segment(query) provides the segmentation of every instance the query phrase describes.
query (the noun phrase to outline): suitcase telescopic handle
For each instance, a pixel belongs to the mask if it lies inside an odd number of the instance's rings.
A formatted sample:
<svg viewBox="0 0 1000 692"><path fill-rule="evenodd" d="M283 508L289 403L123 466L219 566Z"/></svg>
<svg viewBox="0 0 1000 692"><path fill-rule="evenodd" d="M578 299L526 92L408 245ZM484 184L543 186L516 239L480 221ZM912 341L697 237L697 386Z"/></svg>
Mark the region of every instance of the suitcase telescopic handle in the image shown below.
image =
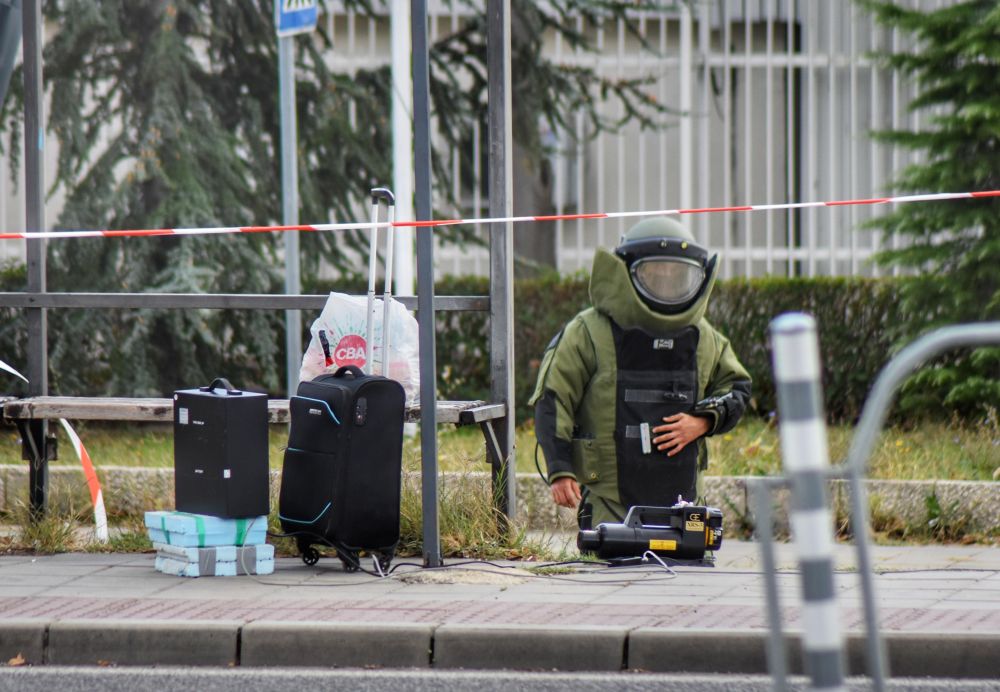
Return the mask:
<svg viewBox="0 0 1000 692"><path fill-rule="evenodd" d="M387 187L371 188L372 211L371 230L369 242L369 274L368 281L365 359L365 369L370 374L376 374L374 370L374 352L375 306L374 308L377 259L379 210L380 202L386 202L388 227L386 233L387 240L386 273L386 287L384 297L383 334L383 374L387 373L389 299L391 295L389 287L391 279L393 239L390 231L394 220L394 195Z"/></svg>
<svg viewBox="0 0 1000 692"><path fill-rule="evenodd" d="M354 377L361 377L365 374L359 367L352 365L345 365L338 368L333 375L333 377L342 377L348 374L352 375Z"/></svg>
<svg viewBox="0 0 1000 692"><path fill-rule="evenodd" d="M382 201L383 201L390 207L394 206L394 194L387 188L379 187L377 188L371 188L371 194L372 204L375 205Z"/></svg>
<svg viewBox="0 0 1000 692"><path fill-rule="evenodd" d="M229 395L243 395L242 391L237 389L225 378L220 377L213 380L211 384L205 387L199 388L204 392L214 392L215 389L220 388L224 388L228 396Z"/></svg>

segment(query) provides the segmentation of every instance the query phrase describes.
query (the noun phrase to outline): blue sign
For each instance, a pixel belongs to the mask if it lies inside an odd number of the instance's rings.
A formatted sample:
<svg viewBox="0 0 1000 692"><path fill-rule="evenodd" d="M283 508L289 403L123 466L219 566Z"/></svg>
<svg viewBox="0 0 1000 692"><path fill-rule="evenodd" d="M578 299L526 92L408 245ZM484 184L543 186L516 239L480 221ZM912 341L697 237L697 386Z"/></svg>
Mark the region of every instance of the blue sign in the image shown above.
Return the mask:
<svg viewBox="0 0 1000 692"><path fill-rule="evenodd" d="M281 37L313 31L317 23L318 13L317 0L275 0L275 23L278 36Z"/></svg>

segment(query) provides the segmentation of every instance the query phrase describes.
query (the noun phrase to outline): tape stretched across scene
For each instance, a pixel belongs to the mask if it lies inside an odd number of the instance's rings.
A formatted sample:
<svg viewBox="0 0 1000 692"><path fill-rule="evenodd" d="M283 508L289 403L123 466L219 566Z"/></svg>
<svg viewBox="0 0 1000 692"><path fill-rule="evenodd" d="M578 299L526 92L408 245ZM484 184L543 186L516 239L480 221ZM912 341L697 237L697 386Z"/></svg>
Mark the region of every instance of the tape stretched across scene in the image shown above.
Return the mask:
<svg viewBox="0 0 1000 692"><path fill-rule="evenodd" d="M248 226L121 230L74 230L35 232L0 232L0 240L31 239L98 238L212 235L285 232L294 231L317 232L387 228L432 228L459 225L474 225L498 223L524 223L550 221L564 221L685 215L732 212L774 211L828 207L861 206L1000 197L1000 189L974 192L939 193L844 200L713 207L544 215L448 219L416 221L352 222L302 225Z"/></svg>
<svg viewBox="0 0 1000 692"><path fill-rule="evenodd" d="M109 535L106 510L100 483L90 456L76 432L66 419L60 418L59 420L72 443L82 467L89 490L94 510L95 530L96 539L102 543L108 543ZM0 369L16 376L25 382L29 380L14 368L0 360Z"/></svg>

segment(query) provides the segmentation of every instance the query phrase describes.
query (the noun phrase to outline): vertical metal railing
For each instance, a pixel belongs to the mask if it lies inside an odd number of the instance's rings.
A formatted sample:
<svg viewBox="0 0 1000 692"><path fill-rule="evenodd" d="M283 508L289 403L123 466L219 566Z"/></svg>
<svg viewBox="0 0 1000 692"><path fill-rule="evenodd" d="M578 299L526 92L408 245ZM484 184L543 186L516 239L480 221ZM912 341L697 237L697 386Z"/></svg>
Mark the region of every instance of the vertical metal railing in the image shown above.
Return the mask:
<svg viewBox="0 0 1000 692"><path fill-rule="evenodd" d="M45 147L43 66L42 55L44 31L40 0L25 0L22 11L24 106L24 153L26 201L25 228L30 232L45 231L44 180L44 159ZM44 395L48 393L48 327L46 310L41 307L26 309L28 392L33 395ZM47 422L33 421L24 425L22 433L30 442L34 452L29 471L30 503L33 512L44 512L48 478L47 461L55 455L49 444ZM46 267L46 240L26 240L27 288L28 292L44 292L47 286Z"/></svg>
<svg viewBox="0 0 1000 692"><path fill-rule="evenodd" d="M858 567L862 582L870 675L879 683L888 674L883 644L879 634L872 566L870 555L867 493L863 481L872 451L883 427L896 394L906 378L935 356L958 347L1000 345L1000 321L941 328L920 338L899 352L879 374L863 408L845 463L834 470L836 474L847 478L851 497L850 516L858 557Z"/></svg>
<svg viewBox="0 0 1000 692"><path fill-rule="evenodd" d="M889 675L888 661L879 625L873 566L869 542L869 509L864 479L870 458L897 392L907 378L932 358L949 350L961 347L976 347L1000 344L1000 321L941 328L918 339L899 352L881 371L865 404L844 463L829 469L824 475L826 480L846 479L850 496L849 516L856 550L864 614L867 672L876 691L881 692ZM786 690L788 669L777 584L774 549L772 505L775 490L789 486L792 479L785 477L753 478L748 485L754 514L755 534L760 545L762 565L765 575L765 591L770 632L767 645L768 665L776 690Z"/></svg>
<svg viewBox="0 0 1000 692"><path fill-rule="evenodd" d="M903 88L893 89L893 73L872 62L868 51L889 48L892 38L848 0L827 3L717 0L680 6L674 12L636 13L637 24L657 52L642 54L619 22L594 29L598 54L568 48L555 36L545 43L548 57L565 65L594 67L601 75L655 76L649 92L668 106L687 115L673 119L674 127L661 131L642 131L632 125L619 134L588 132L584 119L578 116L571 133L557 133L560 146L552 161L557 180L555 210L563 212L812 200L822 197L842 199L886 193L893 156L902 161L898 148L869 140L864 133L892 123L891 112L902 113L912 94ZM879 245L879 234L856 230L875 212L853 207L832 212L770 212L758 215L714 215L689 220L697 237L722 251L725 277L778 273L809 275L877 273L869 259ZM563 273L589 268L594 246L617 241L621 220L556 222L557 266ZM486 248L438 246L437 265L443 272L485 274L489 265ZM429 10L454 30L466 20L469 8L433 3ZM463 177L469 188L459 191L475 212L484 206L478 192L485 170L469 170ZM932 0L911 0L910 7L934 7ZM331 63L350 62L350 56L331 56ZM579 174L562 181L572 166ZM473 231L486 240L486 227Z"/></svg>
<svg viewBox="0 0 1000 692"><path fill-rule="evenodd" d="M494 425L500 448L499 458L492 460L493 494L498 507L505 517L513 516L516 504L516 474L514 454L514 390L513 367L514 345L513 290L513 223L490 224L490 342L489 346L491 401L505 404L506 416ZM513 212L513 158L511 72L511 0L487 0L488 29L487 52L489 91L488 127L489 211L493 217L510 217Z"/></svg>

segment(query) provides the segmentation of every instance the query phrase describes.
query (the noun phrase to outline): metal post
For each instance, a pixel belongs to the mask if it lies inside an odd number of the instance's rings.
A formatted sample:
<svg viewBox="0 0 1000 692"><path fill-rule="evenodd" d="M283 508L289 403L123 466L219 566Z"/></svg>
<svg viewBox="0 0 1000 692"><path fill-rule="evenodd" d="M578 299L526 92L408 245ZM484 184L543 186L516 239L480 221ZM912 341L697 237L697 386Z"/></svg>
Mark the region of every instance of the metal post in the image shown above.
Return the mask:
<svg viewBox="0 0 1000 692"><path fill-rule="evenodd" d="M25 106L24 139L25 147L26 232L45 231L44 208L44 150L42 50L42 27L41 0L25 0L22 13L24 90ZM28 352L27 369L29 395L46 395L48 390L47 353L47 316L44 308L28 308L26 312L28 336ZM45 513L48 479L47 422L33 420L27 441L33 441L34 457L31 461L29 476L30 507L34 513ZM26 241L27 288L30 293L46 292L46 241L37 239ZM40 441L42 449L36 448Z"/></svg>
<svg viewBox="0 0 1000 692"><path fill-rule="evenodd" d="M765 589L769 630L767 649L768 668L772 678L773 692L784 692L787 688L787 665L783 629L781 620L779 594L773 536L772 498L769 485L764 479L753 479L749 485L754 515L754 531L761 550L761 564L765 579Z"/></svg>
<svg viewBox="0 0 1000 692"><path fill-rule="evenodd" d="M433 232L431 228L417 229L418 309L420 364L421 454L422 487L423 557L425 567L436 567L442 565L438 517L436 414L436 365L435 338ZM413 89L415 184L415 220L428 220L432 219L429 81L429 65L426 0L411 0L413 64Z"/></svg>
<svg viewBox="0 0 1000 692"><path fill-rule="evenodd" d="M493 492L499 511L508 518L516 513L516 473L514 461L513 300L513 229L511 223L495 223L490 227L490 346L491 400L506 405L506 417L494 423L502 457L493 467ZM487 0L488 148L489 214L494 217L508 217L513 215L511 78L510 65L511 14L509 0Z"/></svg>
<svg viewBox="0 0 1000 692"><path fill-rule="evenodd" d="M21 41L22 21L20 0L0 0L0 106L5 99L16 59L18 47Z"/></svg>
<svg viewBox="0 0 1000 692"><path fill-rule="evenodd" d="M680 88L679 101L681 113L680 124L680 134L681 162L679 174L680 181L679 202L681 207L693 206L693 181L695 174L693 162L693 147L694 143L693 128L693 112L692 76L696 68L693 57L693 24L691 7L686 3L680 3Z"/></svg>
<svg viewBox="0 0 1000 692"><path fill-rule="evenodd" d="M392 188L395 193L396 217L402 220L411 220L413 216L413 177L414 173L413 148L413 106L411 56L411 24L408 0L391 0L392 68L393 178ZM412 296L414 287L414 230L410 228L394 228L391 236L395 245L396 259L396 269L394 275L395 292L397 296Z"/></svg>
<svg viewBox="0 0 1000 692"><path fill-rule="evenodd" d="M883 641L878 629L876 599L868 539L868 506L866 490L862 480L868 461L884 424L896 392L906 378L922 364L931 358L949 349L964 346L982 346L1000 344L1000 321L941 328L922 337L902 350L880 373L866 402L849 450L846 463L847 476L851 490L851 521L858 557L858 567L862 580L862 589L866 628L866 640L869 671L875 691L882 690L889 673Z"/></svg>
<svg viewBox="0 0 1000 692"><path fill-rule="evenodd" d="M294 36L282 36L278 38L279 56L280 142L281 154L282 220L283 225L299 225L299 208L296 143L297 139L294 62ZM288 396L293 395L297 387L302 355L301 314L300 310L286 310L286 379ZM291 295L301 294L299 233L287 231L284 235L285 265L285 293Z"/></svg>
<svg viewBox="0 0 1000 692"><path fill-rule="evenodd" d="M825 418L820 381L821 370L815 320L807 314L789 313L775 318L770 327L773 350L773 366L780 418L779 432L786 475L791 483L790 522L800 568L802 588L803 654L805 670L811 681L811 688L819 690L844 690L844 654L834 587L833 526L827 490L829 467Z"/></svg>

